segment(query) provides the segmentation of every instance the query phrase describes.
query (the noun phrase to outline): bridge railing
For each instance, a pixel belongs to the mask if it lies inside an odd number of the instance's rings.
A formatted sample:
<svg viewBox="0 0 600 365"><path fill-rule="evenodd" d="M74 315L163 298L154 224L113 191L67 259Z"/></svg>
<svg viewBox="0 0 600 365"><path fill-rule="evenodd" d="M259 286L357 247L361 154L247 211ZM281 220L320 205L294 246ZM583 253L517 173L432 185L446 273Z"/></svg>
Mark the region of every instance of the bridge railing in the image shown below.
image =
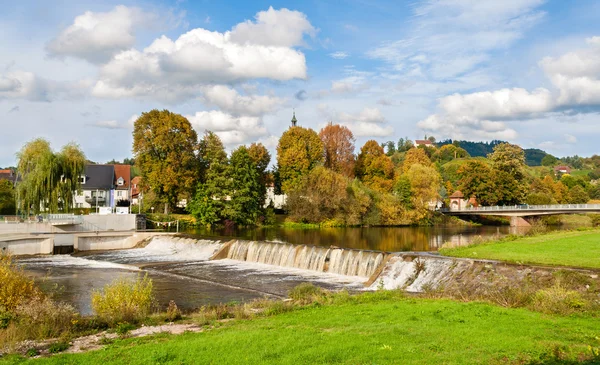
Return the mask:
<svg viewBox="0 0 600 365"><path fill-rule="evenodd" d="M456 208L444 208L440 210L443 212L476 212L483 211L487 212L492 211L525 211L534 210L549 211L556 210L560 211L567 210L600 210L600 204L566 204L544 205L528 205L495 206L487 206Z"/></svg>

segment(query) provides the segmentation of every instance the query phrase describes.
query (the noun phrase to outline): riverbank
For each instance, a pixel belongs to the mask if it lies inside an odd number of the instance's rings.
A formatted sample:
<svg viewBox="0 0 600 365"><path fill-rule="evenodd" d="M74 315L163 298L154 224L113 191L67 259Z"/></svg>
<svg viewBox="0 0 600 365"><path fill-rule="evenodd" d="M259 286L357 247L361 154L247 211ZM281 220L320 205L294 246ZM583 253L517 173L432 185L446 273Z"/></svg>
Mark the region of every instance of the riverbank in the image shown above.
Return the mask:
<svg viewBox="0 0 600 365"><path fill-rule="evenodd" d="M465 258L498 260L512 263L559 266L566 266L593 269L600 269L600 229L555 232L527 237L523 237L511 235L498 240L493 240L473 245L463 247L447 248L443 247L438 251L443 255L453 257L461 257Z"/></svg>
<svg viewBox="0 0 600 365"><path fill-rule="evenodd" d="M329 296L327 300L311 300L305 306L291 307L290 311L285 310L285 304L279 305L280 312L272 316L260 316L249 320L241 318L234 320L196 322L205 327L201 333L186 333L176 336L164 334L141 338L121 338L107 343L102 350L79 354L63 354L34 361L43 364L103 364L194 363L266 364L373 363L433 364L445 363L464 364L504 364L593 363L598 360L599 334L600 322L597 317L583 314L567 316L547 315L523 309L510 309L482 303L461 303L456 301L423 299L406 297L400 291L379 291L353 296L342 293ZM0 363L15 364L30 360L17 356L1 359Z"/></svg>

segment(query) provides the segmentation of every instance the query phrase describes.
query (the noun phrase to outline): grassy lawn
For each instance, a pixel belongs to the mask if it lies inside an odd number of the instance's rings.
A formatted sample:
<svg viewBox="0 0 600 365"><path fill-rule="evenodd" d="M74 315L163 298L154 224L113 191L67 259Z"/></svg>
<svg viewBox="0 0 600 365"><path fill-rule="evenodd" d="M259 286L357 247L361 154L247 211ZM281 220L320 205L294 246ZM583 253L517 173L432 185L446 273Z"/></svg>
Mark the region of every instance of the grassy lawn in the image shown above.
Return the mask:
<svg viewBox="0 0 600 365"><path fill-rule="evenodd" d="M556 232L537 236L520 238L513 241L503 241L486 243L479 245L447 249L441 249L440 253L449 256L499 260L518 263L537 264L600 269L600 231L596 230L586 231Z"/></svg>
<svg viewBox="0 0 600 365"><path fill-rule="evenodd" d="M591 317L568 317L550 316L521 309L508 309L480 303L462 303L446 300L431 300L401 297L394 293L379 292L360 296L335 305L315 306L269 317L228 322L217 328L201 333L189 333L177 336L162 335L138 339L119 340L102 350L81 354L65 354L34 361L44 364L319 364L333 363L354 364L495 364L516 363L543 364L556 363L544 357L557 349L574 359L579 354L591 354L589 346L600 347L600 319ZM18 363L29 360L13 356L4 359L1 363Z"/></svg>

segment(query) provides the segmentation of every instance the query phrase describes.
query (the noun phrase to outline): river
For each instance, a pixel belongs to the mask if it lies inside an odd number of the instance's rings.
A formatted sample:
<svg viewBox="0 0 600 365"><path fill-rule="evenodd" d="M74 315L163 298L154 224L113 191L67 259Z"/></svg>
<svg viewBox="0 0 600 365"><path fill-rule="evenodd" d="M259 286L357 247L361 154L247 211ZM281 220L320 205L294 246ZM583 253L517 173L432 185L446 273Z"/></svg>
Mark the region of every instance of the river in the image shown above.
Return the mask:
<svg viewBox="0 0 600 365"><path fill-rule="evenodd" d="M18 259L28 273L32 275L45 291L52 294L56 299L70 303L83 314L92 314L90 295L118 277L132 278L147 274L153 281L158 305L164 308L172 299L184 310L192 310L203 305L233 302L242 302L262 297L285 297L291 288L303 282L312 282L316 285L330 289L361 290L365 277L339 275L287 267L272 266L254 262L243 262L232 260L207 261L209 257L225 242L235 238L246 240L286 242L292 244L393 252L400 251L436 251L445 241L464 245L475 237L504 236L512 231L506 226L497 227L483 226L476 227L462 226L458 227L392 227L299 229L282 228L243 230L190 231L185 233L185 243L166 240L153 240L147 247L127 250L32 257Z"/></svg>

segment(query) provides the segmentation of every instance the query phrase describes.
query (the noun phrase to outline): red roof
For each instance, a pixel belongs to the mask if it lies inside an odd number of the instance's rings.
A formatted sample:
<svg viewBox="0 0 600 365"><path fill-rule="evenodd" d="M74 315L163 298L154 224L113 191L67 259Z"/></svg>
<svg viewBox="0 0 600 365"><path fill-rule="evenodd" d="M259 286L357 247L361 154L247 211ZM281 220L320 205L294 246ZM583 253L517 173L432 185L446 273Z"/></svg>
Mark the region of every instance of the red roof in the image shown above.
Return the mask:
<svg viewBox="0 0 600 365"><path fill-rule="evenodd" d="M415 144L420 145L432 145L432 142L428 140L415 140Z"/></svg>
<svg viewBox="0 0 600 365"><path fill-rule="evenodd" d="M131 165L114 165L115 180L114 184L117 190L127 190L130 188L131 178ZM124 181L122 185L118 185L119 178L123 178Z"/></svg>
<svg viewBox="0 0 600 365"><path fill-rule="evenodd" d="M464 194L459 190L455 191L450 197L451 198L464 198Z"/></svg>
<svg viewBox="0 0 600 365"><path fill-rule="evenodd" d="M141 177L140 176L136 176L131 180L132 188L131 193L132 191L132 197L134 197L138 196L140 192L140 188L139 185L141 181Z"/></svg>

